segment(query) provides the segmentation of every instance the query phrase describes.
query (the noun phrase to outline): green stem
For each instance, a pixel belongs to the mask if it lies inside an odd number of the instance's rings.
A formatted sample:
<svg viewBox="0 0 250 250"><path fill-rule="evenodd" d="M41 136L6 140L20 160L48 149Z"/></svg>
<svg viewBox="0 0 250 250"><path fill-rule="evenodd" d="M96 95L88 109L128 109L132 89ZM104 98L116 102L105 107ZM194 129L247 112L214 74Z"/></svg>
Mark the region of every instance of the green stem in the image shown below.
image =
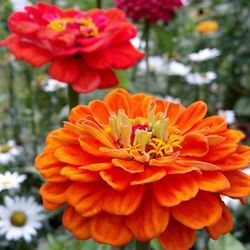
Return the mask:
<svg viewBox="0 0 250 250"><path fill-rule="evenodd" d="M96 4L97 8L100 8L101 10L102 6L102 0L97 0Z"/></svg>
<svg viewBox="0 0 250 250"><path fill-rule="evenodd" d="M13 68L10 64L9 69L9 78L8 82L9 100L9 107L11 120L11 124L13 129L13 136L17 144L21 144L20 133L20 128L18 120L18 114L16 106L15 98L14 85L14 75L13 71L15 70Z"/></svg>
<svg viewBox="0 0 250 250"><path fill-rule="evenodd" d="M68 101L70 109L71 109L78 105L79 103L79 94L73 90L71 86L69 84L68 86Z"/></svg>
<svg viewBox="0 0 250 250"><path fill-rule="evenodd" d="M145 90L148 91L149 89L150 74L149 61L149 46L150 30L150 22L147 20L145 20L144 32L145 48L146 56L145 54L146 68L146 77Z"/></svg>
<svg viewBox="0 0 250 250"><path fill-rule="evenodd" d="M136 250L150 250L150 241L148 242L144 242L136 241Z"/></svg>

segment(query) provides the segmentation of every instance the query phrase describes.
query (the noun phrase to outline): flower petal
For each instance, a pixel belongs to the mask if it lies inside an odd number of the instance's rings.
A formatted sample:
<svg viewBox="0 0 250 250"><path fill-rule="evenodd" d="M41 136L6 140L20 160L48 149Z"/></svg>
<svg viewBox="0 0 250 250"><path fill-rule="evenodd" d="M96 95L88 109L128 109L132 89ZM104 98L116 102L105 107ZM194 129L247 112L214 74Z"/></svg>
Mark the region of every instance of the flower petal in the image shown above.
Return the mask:
<svg viewBox="0 0 250 250"><path fill-rule="evenodd" d="M158 238L160 242L160 243L164 249L171 250L186 250L191 248L195 242L195 230L185 226L177 221L173 219L171 219L167 228Z"/></svg>
<svg viewBox="0 0 250 250"><path fill-rule="evenodd" d="M182 143L181 144L182 150L181 148L180 155L180 156L203 157L209 150L207 137L199 133L190 133L186 134Z"/></svg>
<svg viewBox="0 0 250 250"><path fill-rule="evenodd" d="M79 214L77 213L73 207L68 207L64 212L62 217L62 221L65 227L66 228L71 232L72 232L77 239L82 240L88 239L90 237L89 226L89 221L88 219L83 217Z"/></svg>
<svg viewBox="0 0 250 250"><path fill-rule="evenodd" d="M132 232L135 237L140 241L147 241L158 236L160 234L165 230L168 224L169 218L169 212L168 208L161 207L154 198L151 193L146 193L140 206L134 213L130 215L126 218L126 222L129 228Z"/></svg>
<svg viewBox="0 0 250 250"><path fill-rule="evenodd" d="M231 186L228 190L221 192L221 194L236 198L241 197L246 197L250 195L250 176L240 171L236 171L238 170L235 171L225 172L224 173L226 177L229 181L231 185Z"/></svg>
<svg viewBox="0 0 250 250"><path fill-rule="evenodd" d="M106 195L103 199L103 210L109 213L117 215L128 215L132 213L137 209L140 204L143 197L144 191L144 186L139 186L137 187L131 187L127 189L124 191L119 191L119 192L112 189L109 189L109 190Z"/></svg>
<svg viewBox="0 0 250 250"><path fill-rule="evenodd" d="M127 244L131 241L133 236L129 229L126 227L125 222L124 223L125 218L121 216L106 213L102 213L92 217L89 224L90 226L90 231L91 237L97 241L98 242L113 245L111 246L117 247L122 246Z"/></svg>
<svg viewBox="0 0 250 250"><path fill-rule="evenodd" d="M212 239L216 240L223 234L225 234L231 231L233 227L233 222L232 215L230 211L223 202L221 202L222 208L223 209L221 218L220 219L216 224L209 227L206 227L206 229Z"/></svg>
<svg viewBox="0 0 250 250"><path fill-rule="evenodd" d="M221 205L216 196L204 191L200 191L196 197L191 200L184 202L177 206L172 208L171 211L172 214L175 219L186 226L195 229L200 229L206 226L210 226L216 223L221 217L222 213L222 209Z"/></svg>
<svg viewBox="0 0 250 250"><path fill-rule="evenodd" d="M119 167L130 173L138 173L143 172L145 167L144 164L140 163L136 161L130 160L114 159L113 158L112 162L115 166Z"/></svg>
<svg viewBox="0 0 250 250"><path fill-rule="evenodd" d="M192 104L183 111L177 120L175 125L184 133L191 129L194 125L203 119L206 114L207 110L207 107L205 103L201 101L199 101Z"/></svg>
<svg viewBox="0 0 250 250"><path fill-rule="evenodd" d="M218 192L224 190L226 190L230 188L230 183L223 173L222 173L218 171L211 171L207 172L203 171L202 174L197 174L196 179L197 182L199 186L199 189L206 191L214 192Z"/></svg>
<svg viewBox="0 0 250 250"><path fill-rule="evenodd" d="M141 173L135 174L132 183L131 181L131 185L142 185L148 183L155 182L163 178L167 173L167 172L165 169L151 166L146 168L145 167L145 171Z"/></svg>
<svg viewBox="0 0 250 250"><path fill-rule="evenodd" d="M124 190L130 185L132 178L132 174L131 174L127 172L122 169L114 167L114 168L99 172L102 179L106 182L113 188L120 191Z"/></svg>
<svg viewBox="0 0 250 250"><path fill-rule="evenodd" d="M183 175L181 174L179 175L171 175L167 176L163 179L157 182L153 183L153 188L154 194L157 200L161 206L170 207L175 206L179 204L183 201L186 201L191 199L195 197L198 192L198 185L191 173Z"/></svg>

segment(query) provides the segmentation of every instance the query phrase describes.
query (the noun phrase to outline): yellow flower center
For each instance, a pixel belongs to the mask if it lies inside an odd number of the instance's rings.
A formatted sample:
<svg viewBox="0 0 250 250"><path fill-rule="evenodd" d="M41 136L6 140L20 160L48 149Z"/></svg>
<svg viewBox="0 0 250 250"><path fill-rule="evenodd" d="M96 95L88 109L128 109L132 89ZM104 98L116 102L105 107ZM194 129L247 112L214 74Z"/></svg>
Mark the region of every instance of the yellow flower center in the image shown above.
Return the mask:
<svg viewBox="0 0 250 250"><path fill-rule="evenodd" d="M219 26L217 22L215 21L205 21L198 23L196 26L196 30L197 32L206 34L208 33L212 33L216 32L219 28Z"/></svg>
<svg viewBox="0 0 250 250"><path fill-rule="evenodd" d="M94 23L91 17L87 17L89 18L59 18L52 21L46 26L57 32L62 32L68 29L75 29L81 31L81 32L85 38L94 37L98 35L98 28Z"/></svg>
<svg viewBox="0 0 250 250"><path fill-rule="evenodd" d="M109 124L108 128L104 128L106 132L111 133L118 144L121 148L125 148L131 157L132 158L140 162L148 162L152 159L159 158L163 158L172 154L174 150L181 147L180 145L183 139L180 130L170 124L169 118L167 118L164 114L160 112L155 114L156 107L155 102L150 102L148 109L148 115L147 119L142 117L138 117L135 119L129 119L123 110L119 110L118 115L112 113L109 119Z"/></svg>
<svg viewBox="0 0 250 250"><path fill-rule="evenodd" d="M17 227L21 227L25 225L27 221L27 217L25 213L22 211L14 211L11 216L10 218L11 224Z"/></svg>
<svg viewBox="0 0 250 250"><path fill-rule="evenodd" d="M7 145L2 145L1 148L0 152L3 153L8 153L9 152L11 148L6 144Z"/></svg>
<svg viewBox="0 0 250 250"><path fill-rule="evenodd" d="M3 181L2 184L3 187L7 187L11 186L11 182L9 181Z"/></svg>

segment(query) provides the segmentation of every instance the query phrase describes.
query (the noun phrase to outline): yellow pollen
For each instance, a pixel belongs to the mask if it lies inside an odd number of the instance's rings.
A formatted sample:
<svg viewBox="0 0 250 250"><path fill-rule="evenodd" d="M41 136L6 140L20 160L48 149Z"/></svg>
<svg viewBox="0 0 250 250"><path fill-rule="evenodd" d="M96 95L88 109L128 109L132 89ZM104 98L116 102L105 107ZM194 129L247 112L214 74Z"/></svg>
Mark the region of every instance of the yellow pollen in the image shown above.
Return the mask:
<svg viewBox="0 0 250 250"><path fill-rule="evenodd" d="M17 227L21 227L25 225L27 221L27 217L25 213L22 211L14 211L11 216L10 218L11 224Z"/></svg>
<svg viewBox="0 0 250 250"><path fill-rule="evenodd" d="M49 22L50 23L46 26L57 32L62 32L66 30L67 30L68 25L76 26L73 28L80 30L85 38L94 37L98 35L98 28L93 22L92 18L90 17L86 18L59 18Z"/></svg>
<svg viewBox="0 0 250 250"><path fill-rule="evenodd" d="M6 144L7 145L2 145L0 151L2 153L8 153L9 152L11 148Z"/></svg>
<svg viewBox="0 0 250 250"><path fill-rule="evenodd" d="M4 187L9 187L11 184L11 182L9 181L3 181L2 184Z"/></svg>
<svg viewBox="0 0 250 250"><path fill-rule="evenodd" d="M170 125L170 120L165 114L160 112L155 115L156 106L154 102L149 104L148 111L148 115L147 119L143 117L138 117L134 119L129 119L123 110L119 110L117 115L112 112L109 118L109 125L105 126L104 131L106 133L113 136L114 139L117 143L118 148L123 148L127 151L131 158L137 161L142 162L148 162L154 158L163 158L168 156L172 154L177 149L181 148L181 144L183 140L180 130L174 126Z"/></svg>

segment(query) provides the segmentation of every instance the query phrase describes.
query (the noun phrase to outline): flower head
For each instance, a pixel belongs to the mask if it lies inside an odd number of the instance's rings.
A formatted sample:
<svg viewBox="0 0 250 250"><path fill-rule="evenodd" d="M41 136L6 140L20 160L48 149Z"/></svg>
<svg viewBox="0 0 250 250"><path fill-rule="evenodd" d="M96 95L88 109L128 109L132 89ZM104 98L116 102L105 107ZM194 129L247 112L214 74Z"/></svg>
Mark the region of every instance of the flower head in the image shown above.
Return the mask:
<svg viewBox="0 0 250 250"><path fill-rule="evenodd" d="M5 165L9 163L14 162L17 156L20 155L21 151L21 147L17 146L15 142L16 141L10 140L5 144L0 145L0 164Z"/></svg>
<svg viewBox="0 0 250 250"><path fill-rule="evenodd" d="M207 60L212 59L220 55L220 51L218 49L214 48L212 49L206 48L201 50L196 53L192 53L188 56L189 60L193 61L194 62L201 62Z"/></svg>
<svg viewBox="0 0 250 250"><path fill-rule="evenodd" d="M217 22L212 20L207 20L209 21L203 21L197 24L196 27L196 31L203 34L211 34L217 32L219 28L219 26Z"/></svg>
<svg viewBox="0 0 250 250"><path fill-rule="evenodd" d="M194 72L196 73L191 73L187 74L185 78L188 84L195 85L201 85L208 84L215 80L217 77L216 73L215 72L207 71L209 72L202 73Z"/></svg>
<svg viewBox="0 0 250 250"><path fill-rule="evenodd" d="M129 17L136 21L143 19L149 20L151 22L156 22L159 20L168 21L172 19L174 17L176 8L180 8L184 7L182 1L178 0L136 0L138 1L130 0L114 0L114 1L117 6L125 11Z"/></svg>
<svg viewBox="0 0 250 250"><path fill-rule="evenodd" d="M37 229L39 229L43 226L41 222L44 218L43 207L39 205L34 201L33 197L28 197L28 198L16 196L13 198L6 196L4 198L4 205L0 205L0 235L4 235L7 240L18 240L22 238L26 241L30 242L33 236L37 234Z"/></svg>
<svg viewBox="0 0 250 250"><path fill-rule="evenodd" d="M21 183L26 179L26 176L24 175L20 175L16 172L11 173L11 172L8 171L0 175L0 191L7 189L10 189L19 188Z"/></svg>
<svg viewBox="0 0 250 250"><path fill-rule="evenodd" d="M45 207L50 211L66 205L63 217L63 225L79 239L85 239L91 237L97 241L115 246L123 246L135 238L141 241L147 241L157 237L162 246L169 250L185 250L191 248L195 240L195 231L199 229L205 229L214 240L222 234L229 232L232 228L232 216L220 196L223 195L235 198L247 197L250 193L250 176L239 171L248 165L250 158L250 148L238 144L245 136L239 131L228 129L224 118L219 116L205 117L207 110L206 104L200 101L194 103L187 107L143 94L130 95L126 90L118 89L108 94L103 101L97 100L90 102L87 106L81 105L74 108L64 126L50 133L47 138L44 150L36 159L36 167L47 181L40 190Z"/></svg>
<svg viewBox="0 0 250 250"><path fill-rule="evenodd" d="M233 110L227 110L219 109L218 111L218 115L225 117L226 120L228 124L232 124L235 123L236 119L235 115L235 111Z"/></svg>
<svg viewBox="0 0 250 250"><path fill-rule="evenodd" d="M189 66L187 66L179 62L175 61L170 61L167 65L167 74L170 75L174 75L185 76L191 71L191 67Z"/></svg>
<svg viewBox="0 0 250 250"><path fill-rule="evenodd" d="M40 2L33 7L29 6L25 8L25 12L14 12L9 19L9 28L13 34L0 43L0 45L8 46L17 59L24 60L37 67L50 63L49 72L52 78L70 84L77 92L89 92L95 89L99 89L112 87L118 84L118 80L113 70L116 69L125 69L131 67L143 57L143 53L136 50L129 40L136 36L136 30L132 24L127 21L125 15L121 10L117 9L102 10L98 9L87 11L67 10L63 10L55 6Z"/></svg>

